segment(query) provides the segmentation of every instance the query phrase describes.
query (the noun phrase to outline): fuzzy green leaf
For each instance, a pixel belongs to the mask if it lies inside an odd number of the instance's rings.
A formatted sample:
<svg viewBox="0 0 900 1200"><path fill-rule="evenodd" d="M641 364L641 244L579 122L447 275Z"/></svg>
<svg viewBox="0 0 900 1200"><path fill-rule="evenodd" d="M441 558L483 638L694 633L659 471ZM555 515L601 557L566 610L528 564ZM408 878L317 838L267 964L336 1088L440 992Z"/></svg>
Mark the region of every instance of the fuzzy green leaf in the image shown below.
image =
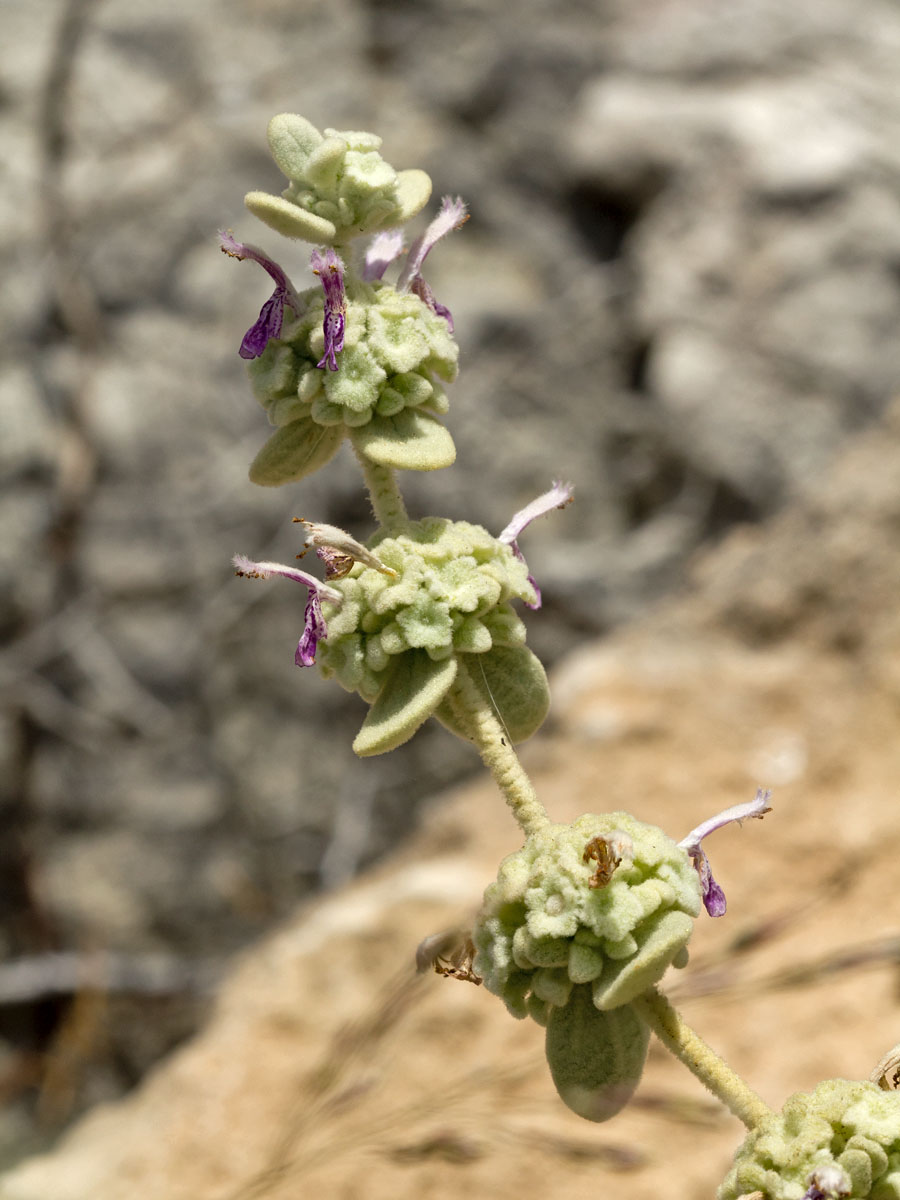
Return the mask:
<svg viewBox="0 0 900 1200"><path fill-rule="evenodd" d="M550 696L548 681L542 665L532 652L525 646L508 648L495 646L489 653L467 656L465 661L473 680L493 705L514 744L518 744L533 735L542 724L549 710ZM449 703L444 702L436 714L441 723L457 736L468 740L468 734L458 720Z"/></svg>
<svg viewBox="0 0 900 1200"><path fill-rule="evenodd" d="M413 168L398 172L395 193L397 204L400 210L394 223L399 224L404 223L416 215L424 208L431 196L432 181L425 171Z"/></svg>
<svg viewBox="0 0 900 1200"><path fill-rule="evenodd" d="M680 950L685 946L693 930L693 919L683 911L670 909L657 912L633 930L639 945L636 953L628 959L615 961L608 959L602 976L593 983L593 998L595 1006L604 1010L612 1010L627 1004L659 980Z"/></svg>
<svg viewBox="0 0 900 1200"><path fill-rule="evenodd" d="M251 191L244 198L245 205L251 213L277 232L284 236L319 244L328 244L334 242L337 230L334 223L310 212L289 200L261 191Z"/></svg>
<svg viewBox="0 0 900 1200"><path fill-rule="evenodd" d="M398 656L388 669L383 687L374 702L353 744L354 752L362 758L387 752L409 740L445 697L455 678L457 667L456 659L452 657L436 662L423 651L406 651Z"/></svg>
<svg viewBox="0 0 900 1200"><path fill-rule="evenodd" d="M585 1119L597 1122L608 1120L622 1109L633 1093L644 1069L650 1030L630 1006L621 1007L612 1012L601 1012L592 1003L590 985L582 984L574 987L567 1005L551 1008L547 1025L545 1049L553 1080L561 1099L571 1109Z"/></svg>
<svg viewBox="0 0 900 1200"><path fill-rule="evenodd" d="M268 125L267 136L271 152L279 168L290 179L295 180L304 179L309 158L324 140L322 134L306 119L296 114L282 113L272 117Z"/></svg>
<svg viewBox="0 0 900 1200"><path fill-rule="evenodd" d="M456 450L450 433L436 418L420 410L408 408L392 417L375 416L365 425L351 431L351 436L357 450L374 463L391 468L424 471L439 469L451 465L455 461Z"/></svg>
<svg viewBox="0 0 900 1200"><path fill-rule="evenodd" d="M304 168L304 179L310 182L317 189L336 189L339 172L348 146L342 137L330 136L325 139L313 152L309 157Z"/></svg>
<svg viewBox="0 0 900 1200"><path fill-rule="evenodd" d="M252 483L272 487L299 480L326 465L337 452L345 432L343 425L324 427L308 417L302 417L278 428L260 450L251 464L249 474Z"/></svg>

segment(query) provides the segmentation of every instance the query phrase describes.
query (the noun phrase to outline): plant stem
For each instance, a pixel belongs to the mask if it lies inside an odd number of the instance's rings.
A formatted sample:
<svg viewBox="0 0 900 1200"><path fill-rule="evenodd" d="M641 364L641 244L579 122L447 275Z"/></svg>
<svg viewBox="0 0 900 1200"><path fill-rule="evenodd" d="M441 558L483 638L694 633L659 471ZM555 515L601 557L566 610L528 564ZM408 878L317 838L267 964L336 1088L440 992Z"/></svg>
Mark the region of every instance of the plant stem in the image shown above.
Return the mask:
<svg viewBox="0 0 900 1200"><path fill-rule="evenodd" d="M457 655L458 667L457 675L448 697L455 716L472 739L526 836L533 833L549 824L549 818L515 752L510 739L489 698L475 681L466 664L466 655Z"/></svg>
<svg viewBox="0 0 900 1200"><path fill-rule="evenodd" d="M761 1098L687 1025L667 998L652 986L632 1002L634 1008L666 1047L751 1131L773 1114Z"/></svg>
<svg viewBox="0 0 900 1200"><path fill-rule="evenodd" d="M394 469L373 463L357 450L356 455L362 469L374 515L379 524L386 529L408 521L408 517L405 505L397 484Z"/></svg>

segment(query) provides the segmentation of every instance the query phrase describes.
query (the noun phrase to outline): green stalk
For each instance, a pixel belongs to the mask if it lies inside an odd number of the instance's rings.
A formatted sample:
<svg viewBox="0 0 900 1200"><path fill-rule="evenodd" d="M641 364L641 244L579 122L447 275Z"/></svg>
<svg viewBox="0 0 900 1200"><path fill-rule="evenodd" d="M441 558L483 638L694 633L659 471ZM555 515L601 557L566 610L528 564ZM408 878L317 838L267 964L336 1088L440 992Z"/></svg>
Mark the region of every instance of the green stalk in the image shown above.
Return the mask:
<svg viewBox="0 0 900 1200"><path fill-rule="evenodd" d="M522 830L528 836L549 824L549 818L513 748L508 734L501 722L490 700L472 677L466 664L466 655L460 653L457 657L458 668L455 680L448 697L456 719L469 733Z"/></svg>
<svg viewBox="0 0 900 1200"><path fill-rule="evenodd" d="M765 1103L684 1021L667 998L653 986L631 1002L633 1007L666 1047L751 1131L773 1115Z"/></svg>
<svg viewBox="0 0 900 1200"><path fill-rule="evenodd" d="M373 463L357 450L356 455L362 470L372 509L376 519L385 530L408 521L407 511L397 483L395 471L391 468L378 465Z"/></svg>

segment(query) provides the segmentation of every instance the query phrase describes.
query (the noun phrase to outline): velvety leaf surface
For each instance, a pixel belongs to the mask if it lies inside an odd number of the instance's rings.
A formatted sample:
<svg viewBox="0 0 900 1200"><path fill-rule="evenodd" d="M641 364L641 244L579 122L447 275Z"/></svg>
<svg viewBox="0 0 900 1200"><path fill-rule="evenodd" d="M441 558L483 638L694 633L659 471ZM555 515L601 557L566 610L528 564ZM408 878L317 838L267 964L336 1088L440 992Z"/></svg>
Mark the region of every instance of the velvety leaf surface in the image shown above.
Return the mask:
<svg viewBox="0 0 900 1200"><path fill-rule="evenodd" d="M245 197L244 202L249 211L275 231L287 237L299 239L314 243L331 243L336 237L336 227L333 222L309 212L288 200L262 191L251 191Z"/></svg>
<svg viewBox="0 0 900 1200"><path fill-rule="evenodd" d="M250 467L249 475L251 482L264 486L272 487L300 480L328 463L336 452L344 436L344 426L321 426L308 417L303 417L278 428L259 451Z"/></svg>
<svg viewBox="0 0 900 1200"><path fill-rule="evenodd" d="M394 664L388 671L383 688L374 702L352 746L357 755L364 757L385 753L408 741L445 697L456 675L457 663L454 657L435 662L424 651L407 651L397 657Z"/></svg>
<svg viewBox="0 0 900 1200"><path fill-rule="evenodd" d="M621 1007L612 1012L601 1012L592 1004L590 986L581 985L574 988L566 1006L551 1008L546 1031L546 1053L554 1083L563 1102L584 1119L599 1122L607 1120L620 1111L631 1097L643 1071L649 1038L649 1029L629 1006Z"/></svg>
<svg viewBox="0 0 900 1200"><path fill-rule="evenodd" d="M397 469L428 471L450 466L455 461L456 451L450 432L431 414L411 409L405 409L392 417L375 417L367 424L352 431L351 436L358 450L376 464Z"/></svg>
<svg viewBox="0 0 900 1200"><path fill-rule="evenodd" d="M525 646L509 647L496 646L486 654L467 655L465 661L476 684L493 703L514 744L525 741L540 728L549 711L550 695L546 674L542 665L533 653ZM448 702L443 702L435 715L454 734L467 739L468 735L457 719Z"/></svg>

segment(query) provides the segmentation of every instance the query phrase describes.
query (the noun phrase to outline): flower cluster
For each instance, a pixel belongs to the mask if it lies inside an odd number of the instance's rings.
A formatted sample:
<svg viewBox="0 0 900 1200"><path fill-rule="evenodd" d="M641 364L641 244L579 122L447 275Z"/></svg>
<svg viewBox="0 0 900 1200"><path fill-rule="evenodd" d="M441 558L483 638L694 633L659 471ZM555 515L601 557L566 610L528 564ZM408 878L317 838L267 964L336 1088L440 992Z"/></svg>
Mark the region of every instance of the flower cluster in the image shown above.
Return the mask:
<svg viewBox="0 0 900 1200"><path fill-rule="evenodd" d="M349 435L359 449L381 465L415 469L416 460L396 431L405 427L392 420L405 411L416 416L422 431L442 429L448 446L433 466L449 465L453 461L452 440L434 416L447 412L449 404L439 381L450 382L456 377L458 349L450 334L448 324L415 295L401 293L387 283L356 283L352 297L340 301L323 296L321 287L301 293L302 315L290 321L279 340L273 340L250 367L251 385L271 424L280 428L301 420L308 423L312 435L322 435L322 427L341 428L342 437ZM395 444L393 455L380 446L386 439ZM335 278L324 266L321 273L326 282Z"/></svg>
<svg viewBox="0 0 900 1200"><path fill-rule="evenodd" d="M566 1005L574 986L590 984L594 1006L605 1012L626 1004L657 981L670 964L679 967L687 963L686 946L702 901L712 917L725 912L725 896L713 877L701 841L716 829L768 813L770 793L759 789L753 801L731 807L700 825L677 845L662 831L623 812L584 815L569 825L549 825L530 836L524 847L502 861L497 881L488 887L472 938L476 949L474 968L490 990L502 997L513 1015L545 1023L552 1008Z"/></svg>
<svg viewBox="0 0 900 1200"><path fill-rule="evenodd" d="M590 984L593 1004L604 1012L625 1005L660 979L668 965L684 966L687 960L686 946L701 905L700 882L687 853L658 828L642 823L623 811L600 815L586 814L569 825L551 824L529 837L524 847L502 861L497 881L489 886L472 936L476 947L475 968L489 990L501 996L512 1014L546 1023L551 1008L566 1006L574 986Z"/></svg>
<svg viewBox="0 0 900 1200"><path fill-rule="evenodd" d="M322 671L372 704L371 723L379 724L379 696L401 705L405 714L401 740L406 740L432 712L453 730L458 724L446 699L455 677L457 654L479 656L478 671L490 689L515 742L530 736L543 720L549 703L545 673L525 644L525 628L509 602L514 598L536 600L525 566L508 547L479 526L437 518L427 518L375 536L370 544L384 564L396 571L394 579L360 563L335 586L343 595L340 609L324 608L330 638L320 658ZM511 679L519 680L520 695L509 695ZM357 753L368 743L357 738Z"/></svg>
<svg viewBox="0 0 900 1200"><path fill-rule="evenodd" d="M572 488L559 482L517 515L498 539L474 524L432 517L379 531L365 547L338 528L304 522L309 531L308 543L326 564L325 584L295 567L235 557L237 574L261 577L280 575L304 584L309 596L297 665L311 665L318 642L328 639L318 659L324 675L361 695L372 707L353 747L360 756L381 753L405 742L431 714L462 738L470 734L449 699L460 655L477 656L479 681L498 710L514 743L526 739L542 724L550 705L544 668L525 645L525 627L509 602L516 597L535 609L541 600L513 536L537 517L569 503Z"/></svg>
<svg viewBox="0 0 900 1200"><path fill-rule="evenodd" d="M819 1084L811 1094L799 1093L787 1100L782 1111L760 1125L738 1150L733 1167L718 1191L718 1200L737 1200L741 1197L758 1194L769 1200L841 1200L845 1199L900 1200L900 1092L880 1090L874 1083L833 1079Z"/></svg>
<svg viewBox="0 0 900 1200"><path fill-rule="evenodd" d="M450 465L456 457L452 437L437 418L450 407L440 382L452 382L456 378L458 353L450 310L438 303L421 273L423 261L435 243L467 219L463 201L445 196L440 212L412 247L395 286L383 282L382 275L403 247L397 231L377 236L370 245L361 274L345 277L345 264L332 248L313 250L310 262L322 285L297 294L281 267L255 247L239 243L228 231L220 234L222 249L234 258L256 260L274 280L277 287L241 343L240 355L250 360L251 385L276 431L251 465L251 480L270 487L298 480L328 462L345 436L350 436L357 451L379 466L427 471Z"/></svg>
<svg viewBox="0 0 900 1200"><path fill-rule="evenodd" d="M381 560L395 571L393 579L361 563L338 586L344 603L329 619L330 642L320 664L327 675L334 675L342 686L372 701L382 688L384 673L395 656L409 650L421 650L436 662L447 658L454 652L485 654L497 646L516 647L525 643L525 627L509 603L510 599L534 600L534 591L527 578L527 567L506 547L480 526L435 517L406 524L401 531L377 534L371 544Z"/></svg>

